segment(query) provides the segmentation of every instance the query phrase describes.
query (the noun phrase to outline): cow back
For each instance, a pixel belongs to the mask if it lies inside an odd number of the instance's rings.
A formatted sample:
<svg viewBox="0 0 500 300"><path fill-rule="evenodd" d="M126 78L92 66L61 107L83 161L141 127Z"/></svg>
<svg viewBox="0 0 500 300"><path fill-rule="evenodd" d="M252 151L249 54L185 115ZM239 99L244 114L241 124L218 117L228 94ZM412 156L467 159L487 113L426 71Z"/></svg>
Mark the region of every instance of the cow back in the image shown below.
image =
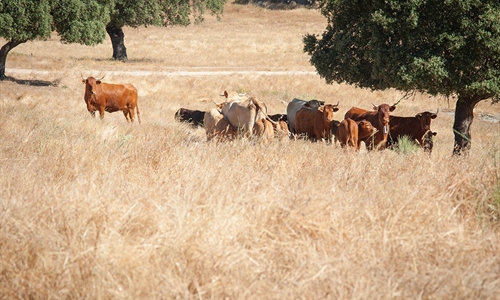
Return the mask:
<svg viewBox="0 0 500 300"><path fill-rule="evenodd" d="M305 107L311 110L315 110L325 103L324 101L314 100L307 101L295 98L290 102L288 103L287 108L287 115L288 125L290 132L295 133L296 133L296 115L299 110Z"/></svg>
<svg viewBox="0 0 500 300"><path fill-rule="evenodd" d="M133 85L129 84L113 84L103 82L97 85L96 97L100 103L105 103L105 110L110 113L126 109L134 109L137 105L138 96L137 89Z"/></svg>
<svg viewBox="0 0 500 300"><path fill-rule="evenodd" d="M217 140L222 140L231 139L236 136L236 130L231 126L220 112L216 109L212 109L204 114L204 120L205 130L207 138L207 142L217 137Z"/></svg>
<svg viewBox="0 0 500 300"><path fill-rule="evenodd" d="M255 122L257 118L257 108L251 99L242 102L236 101L222 103L221 111L224 116L229 123L234 127L241 128L242 132L249 133L253 128Z"/></svg>
<svg viewBox="0 0 500 300"><path fill-rule="evenodd" d="M358 141L358 126L355 121L349 118L348 118L341 121L338 130L339 141L342 147L350 146L357 149Z"/></svg>

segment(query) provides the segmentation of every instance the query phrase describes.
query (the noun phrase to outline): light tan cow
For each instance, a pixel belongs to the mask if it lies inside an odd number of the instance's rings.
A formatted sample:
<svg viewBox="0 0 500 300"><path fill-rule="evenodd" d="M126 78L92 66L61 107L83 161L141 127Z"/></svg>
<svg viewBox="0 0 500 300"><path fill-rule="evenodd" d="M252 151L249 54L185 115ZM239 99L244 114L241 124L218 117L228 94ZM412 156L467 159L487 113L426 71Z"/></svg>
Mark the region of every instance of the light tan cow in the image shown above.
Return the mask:
<svg viewBox="0 0 500 300"><path fill-rule="evenodd" d="M220 112L216 109L212 109L212 110L205 112L204 119L204 125L207 138L207 141L210 141L215 138L218 141L231 140L235 138L237 134L236 129L230 125Z"/></svg>
<svg viewBox="0 0 500 300"><path fill-rule="evenodd" d="M231 99L228 92L224 90L224 96L226 97L226 101L216 105L217 109L221 112L224 117L229 123L233 127L237 128L237 131L243 135L248 137L252 135L255 122L260 118L264 118L273 124L277 123L273 121L267 116L267 109L264 103L261 102L254 97L250 97L245 100L240 100L240 98L235 99Z"/></svg>
<svg viewBox="0 0 500 300"><path fill-rule="evenodd" d="M253 129L253 135L256 137L260 138L263 143L269 143L273 141L275 136L274 131L273 125L271 122L264 118L259 118L255 123Z"/></svg>

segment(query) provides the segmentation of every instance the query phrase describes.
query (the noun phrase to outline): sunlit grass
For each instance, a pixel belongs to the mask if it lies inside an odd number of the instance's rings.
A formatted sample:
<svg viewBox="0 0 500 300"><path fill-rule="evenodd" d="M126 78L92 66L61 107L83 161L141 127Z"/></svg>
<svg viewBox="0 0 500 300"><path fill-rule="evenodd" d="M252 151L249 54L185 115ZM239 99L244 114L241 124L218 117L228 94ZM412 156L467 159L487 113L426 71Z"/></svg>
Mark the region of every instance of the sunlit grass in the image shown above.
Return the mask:
<svg viewBox="0 0 500 300"><path fill-rule="evenodd" d="M206 23L189 27L124 29L130 63L111 62L110 41L95 47L59 44L56 37L48 41L23 44L7 59L7 75L20 80L58 81L58 85L29 85L8 81L0 82L0 295L7 299L58 299L62 298L125 299L270 299L393 299L496 299L500 293L499 183L500 125L475 118L472 127L472 150L467 157L453 157L453 114L441 111L430 127L436 132L432 156L404 141L398 151L350 151L339 146L298 140L277 140L267 145L244 139L224 143L206 142L204 130L175 122L174 113L180 107L204 110L212 109L224 90L248 93L266 103L270 113L286 113L286 103L294 98L317 99L339 104L338 121L352 105L371 109L372 103L396 103L403 94L393 90L374 92L342 84L327 85L316 75L292 75L165 76L136 76L129 71L191 70L202 67L208 70L313 70L300 46L303 33L321 33L326 23L318 11L302 9L281 12L228 4L221 22L208 18ZM92 119L85 106L80 75L105 75L108 82L131 82L138 88L142 124L127 124L122 113L106 114L104 119ZM410 117L421 111L450 108L447 99L416 95L414 99L403 100L393 114ZM51 74L9 74L9 68L52 70ZM475 110L497 114L500 107L483 101Z"/></svg>

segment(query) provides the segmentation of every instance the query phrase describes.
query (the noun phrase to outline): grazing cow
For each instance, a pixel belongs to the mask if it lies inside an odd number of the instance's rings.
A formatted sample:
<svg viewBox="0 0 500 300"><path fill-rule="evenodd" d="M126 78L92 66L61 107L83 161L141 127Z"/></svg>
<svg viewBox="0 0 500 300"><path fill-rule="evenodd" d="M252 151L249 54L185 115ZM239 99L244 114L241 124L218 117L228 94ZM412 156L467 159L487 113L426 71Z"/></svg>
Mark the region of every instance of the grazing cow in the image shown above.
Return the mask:
<svg viewBox="0 0 500 300"><path fill-rule="evenodd" d="M398 143L399 139L403 136L408 136L409 140L416 141L423 149L426 144L422 142L424 136L430 129L431 121L436 118L439 110L435 113L429 112L428 111L416 114L415 117L410 117L390 116L389 127L389 136L387 144L390 146Z"/></svg>
<svg viewBox="0 0 500 300"><path fill-rule="evenodd" d="M305 107L311 110L316 110L321 106L325 104L325 102L324 101L314 100L306 101L295 98L290 102L288 103L287 108L287 120L289 129L291 133L296 133L296 113L301 109Z"/></svg>
<svg viewBox="0 0 500 300"><path fill-rule="evenodd" d="M204 125L207 138L207 141L210 141L215 138L217 141L230 140L235 138L237 133L236 129L230 125L220 112L216 109L212 109L204 114Z"/></svg>
<svg viewBox="0 0 500 300"><path fill-rule="evenodd" d="M82 75L82 81L85 85L85 90L84 99L86 103L88 111L95 117L95 111L99 111L100 117L102 120L104 117L104 110L110 113L118 111L122 111L127 121L133 123L136 109L139 123L141 122L139 109L137 104L138 100L138 95L137 90L132 84L115 84L105 83L101 81L103 77L99 79L92 77L84 78Z"/></svg>
<svg viewBox="0 0 500 300"><path fill-rule="evenodd" d="M355 150L360 150L361 141L371 136L377 132L377 130L370 122L366 120L362 120L357 122L349 118L342 120L338 126L338 131L336 137L339 141L342 147L350 146L355 148Z"/></svg>
<svg viewBox="0 0 500 300"><path fill-rule="evenodd" d="M203 123L205 113L204 111L187 109L185 108L180 108L175 114L174 118L179 121L191 124L194 127L203 127L204 125L204 121Z"/></svg>
<svg viewBox="0 0 500 300"><path fill-rule="evenodd" d="M384 149L385 147L389 132L389 123L390 117L389 113L395 110L398 102L390 106L386 104L377 105L373 104L374 111L370 111L355 107L351 108L345 115L344 119L350 118L356 121L367 120L378 130L376 134L372 137L364 139L366 145L368 150L375 149L373 148Z"/></svg>
<svg viewBox="0 0 500 300"><path fill-rule="evenodd" d="M295 130L296 134L305 134L312 140L325 139L329 140L332 126L333 118L333 113L338 111L338 105L327 104L320 107L316 110L312 110L305 107L296 112L296 128Z"/></svg>

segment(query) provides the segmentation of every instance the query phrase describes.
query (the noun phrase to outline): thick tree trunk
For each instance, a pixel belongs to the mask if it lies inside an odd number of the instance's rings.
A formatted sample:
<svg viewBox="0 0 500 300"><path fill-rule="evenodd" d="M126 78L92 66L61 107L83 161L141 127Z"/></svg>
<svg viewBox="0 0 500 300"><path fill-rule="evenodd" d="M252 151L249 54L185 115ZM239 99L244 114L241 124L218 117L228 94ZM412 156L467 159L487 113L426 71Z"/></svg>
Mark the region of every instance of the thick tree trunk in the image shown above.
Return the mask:
<svg viewBox="0 0 500 300"><path fill-rule="evenodd" d="M15 47L22 43L27 42L25 41L17 40L13 39L0 48L0 80L4 80L5 78L6 59L9 52Z"/></svg>
<svg viewBox="0 0 500 300"><path fill-rule="evenodd" d="M113 58L116 60L126 61L128 60L126 50L126 48L124 44L124 35L123 31L121 27L107 27L106 30L111 39L113 50Z"/></svg>
<svg viewBox="0 0 500 300"><path fill-rule="evenodd" d="M471 147L471 138L470 129L473 119L473 110L477 103L482 100L481 98L467 97L459 96L456 104L455 115L455 119L453 127L454 135L455 137L453 153L454 155L458 155L467 154Z"/></svg>

